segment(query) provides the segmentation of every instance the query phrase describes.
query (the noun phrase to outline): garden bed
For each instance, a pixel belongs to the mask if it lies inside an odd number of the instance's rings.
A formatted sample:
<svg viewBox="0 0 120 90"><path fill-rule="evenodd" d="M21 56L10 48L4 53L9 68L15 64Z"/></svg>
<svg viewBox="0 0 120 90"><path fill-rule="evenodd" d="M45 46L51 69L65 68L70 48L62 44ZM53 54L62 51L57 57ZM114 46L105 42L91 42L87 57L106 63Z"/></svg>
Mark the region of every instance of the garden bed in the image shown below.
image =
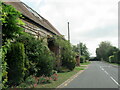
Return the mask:
<svg viewBox="0 0 120 90"><path fill-rule="evenodd" d="M82 63L85 65L87 65L85 66L75 67L75 69L74 70L70 72L58 73L58 80L57 81L53 81L52 83L45 84L41 84L36 87L37 88L55 88L61 84L72 76L77 73L81 70L84 70L86 66L90 63Z"/></svg>

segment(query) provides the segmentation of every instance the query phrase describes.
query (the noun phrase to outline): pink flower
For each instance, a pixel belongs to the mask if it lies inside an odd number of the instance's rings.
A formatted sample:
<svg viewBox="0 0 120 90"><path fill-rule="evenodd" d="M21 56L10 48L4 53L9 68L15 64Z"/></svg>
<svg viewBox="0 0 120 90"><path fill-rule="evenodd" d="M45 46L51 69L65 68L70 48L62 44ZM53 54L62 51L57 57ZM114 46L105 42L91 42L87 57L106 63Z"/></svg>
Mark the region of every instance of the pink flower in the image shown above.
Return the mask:
<svg viewBox="0 0 120 90"><path fill-rule="evenodd" d="M38 84L34 84L34 87L38 86L36 85Z"/></svg>

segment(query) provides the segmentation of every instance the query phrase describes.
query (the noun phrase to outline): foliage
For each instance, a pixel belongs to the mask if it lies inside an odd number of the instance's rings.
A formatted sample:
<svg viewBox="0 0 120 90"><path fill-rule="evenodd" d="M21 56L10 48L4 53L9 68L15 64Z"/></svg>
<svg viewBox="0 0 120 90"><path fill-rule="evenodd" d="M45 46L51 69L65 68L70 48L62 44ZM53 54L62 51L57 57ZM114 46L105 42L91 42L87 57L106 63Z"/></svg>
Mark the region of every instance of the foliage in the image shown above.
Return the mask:
<svg viewBox="0 0 120 90"><path fill-rule="evenodd" d="M7 88L6 84L8 80L8 75L7 68L8 70L8 65L6 61L8 61L6 59L6 55L8 51L8 50L10 47L10 40L6 40L8 41L4 43L6 44L3 46L2 47L0 50L1 55L0 53L1 56L1 59L2 63L1 61L2 67L2 69L0 69L1 70L3 71L1 71L2 73L1 77L2 75L2 81L1 79L2 83L2 88Z"/></svg>
<svg viewBox="0 0 120 90"><path fill-rule="evenodd" d="M17 88L28 88L29 85L25 83L21 83L18 87L17 85Z"/></svg>
<svg viewBox="0 0 120 90"><path fill-rule="evenodd" d="M111 43L107 41L103 41L105 42L101 42L99 45L99 48L96 49L96 52L97 58L105 61L109 61L109 56L115 55L115 59L116 58L115 60L114 58L114 63L116 59L118 59L116 57L117 57L114 52L118 52L118 48L115 47L111 45ZM112 60L112 62L113 62L113 61Z"/></svg>
<svg viewBox="0 0 120 90"><path fill-rule="evenodd" d="M25 83L21 83L18 87L17 85L17 88L32 88L36 87L37 83L37 82L34 76L30 75L32 76L27 77L24 82Z"/></svg>
<svg viewBox="0 0 120 90"><path fill-rule="evenodd" d="M62 37L64 36L53 36L53 37L48 39L49 42L51 42L51 46L52 45L60 47L61 51L62 52L58 55L60 59L61 60L63 61L58 63L62 63L62 67L65 67L69 69L69 70L73 70L75 66L76 63L75 58L75 51L74 53L73 48L69 42L69 41L66 40ZM61 71L61 67L59 66L56 70L60 72Z"/></svg>
<svg viewBox="0 0 120 90"><path fill-rule="evenodd" d="M24 28L22 28L18 25L24 25L24 24L19 18L23 17L22 16L21 13L16 10L16 9L9 5L6 5L2 3L1 7L2 5L2 10L1 19L0 19L2 22L2 34L3 42L7 40L5 39L12 39L20 34L23 29Z"/></svg>
<svg viewBox="0 0 120 90"><path fill-rule="evenodd" d="M73 70L75 67L76 62L75 59L75 54L72 50L72 47L68 41L64 41L64 46L61 54L62 66L63 66L71 70Z"/></svg>
<svg viewBox="0 0 120 90"><path fill-rule="evenodd" d="M37 83L34 77L32 75L28 77L27 77L25 81L26 84L30 86L34 87L34 84Z"/></svg>
<svg viewBox="0 0 120 90"><path fill-rule="evenodd" d="M32 74L39 76L44 75L42 74L47 75L49 75L47 76L51 75L51 73L53 69L53 62L54 58L52 54L48 48L47 45L43 40L44 39L41 39L39 40L30 35L25 33L25 35L21 35L20 37L16 39L18 41L16 42L20 42L24 43L25 47L26 54L28 58L30 67L29 69L30 73L30 75L34 75Z"/></svg>
<svg viewBox="0 0 120 90"><path fill-rule="evenodd" d="M118 63L119 64L120 63L119 56L120 51L116 52L114 52L112 56L109 56L109 62L112 63Z"/></svg>
<svg viewBox="0 0 120 90"><path fill-rule="evenodd" d="M80 51L80 55L83 56L85 56L86 61L87 60L90 58L90 54L87 47L84 43L80 43L77 45L78 51ZM79 49L80 49L81 50L79 50Z"/></svg>
<svg viewBox="0 0 120 90"><path fill-rule="evenodd" d="M38 81L38 84L42 84L51 83L52 82L52 78L50 77L41 76Z"/></svg>
<svg viewBox="0 0 120 90"><path fill-rule="evenodd" d="M110 56L109 57L109 61L110 63L114 63L114 55Z"/></svg>
<svg viewBox="0 0 120 90"><path fill-rule="evenodd" d="M24 45L21 43L20 43L16 42L18 43L13 43L11 44L11 48L9 49L7 55L6 53L7 62L9 67L8 72L8 76L9 78L8 79L10 84L14 85L18 84L22 82L25 74L24 71L24 62L25 58Z"/></svg>
<svg viewBox="0 0 120 90"><path fill-rule="evenodd" d="M80 56L80 63L84 63L85 61L85 56Z"/></svg>
<svg viewBox="0 0 120 90"><path fill-rule="evenodd" d="M55 73L51 76L52 80L57 81L58 79L58 74Z"/></svg>
<svg viewBox="0 0 120 90"><path fill-rule="evenodd" d="M120 63L120 49L117 53L117 59L119 65Z"/></svg>

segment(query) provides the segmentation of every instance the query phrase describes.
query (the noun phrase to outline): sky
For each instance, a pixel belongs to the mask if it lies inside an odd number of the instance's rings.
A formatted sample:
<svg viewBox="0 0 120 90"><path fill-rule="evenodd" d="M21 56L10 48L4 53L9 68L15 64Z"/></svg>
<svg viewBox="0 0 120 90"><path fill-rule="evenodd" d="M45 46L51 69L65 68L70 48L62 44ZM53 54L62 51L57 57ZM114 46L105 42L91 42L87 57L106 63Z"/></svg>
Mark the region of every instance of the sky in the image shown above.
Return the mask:
<svg viewBox="0 0 120 90"><path fill-rule="evenodd" d="M72 45L76 45L80 42L85 43L88 48L88 49L91 54L91 56L95 56L96 55L95 52L96 48L97 48L101 41L109 41L113 44L111 45L118 47L118 1L120 0L20 0L25 3L29 6L34 10L36 11L42 16L50 22L61 34L65 36L66 39L68 39L68 29L67 22L69 22L70 28L70 43L71 41Z"/></svg>

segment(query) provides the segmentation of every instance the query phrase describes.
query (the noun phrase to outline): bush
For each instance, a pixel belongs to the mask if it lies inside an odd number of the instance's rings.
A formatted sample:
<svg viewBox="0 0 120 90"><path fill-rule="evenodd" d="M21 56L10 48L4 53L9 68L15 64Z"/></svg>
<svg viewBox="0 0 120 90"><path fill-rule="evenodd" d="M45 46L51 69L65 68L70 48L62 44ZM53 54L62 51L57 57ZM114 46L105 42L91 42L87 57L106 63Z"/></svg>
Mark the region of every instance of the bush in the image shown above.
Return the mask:
<svg viewBox="0 0 120 90"><path fill-rule="evenodd" d="M85 61L85 57L84 56L80 56L80 63L84 63Z"/></svg>
<svg viewBox="0 0 120 90"><path fill-rule="evenodd" d="M0 69L2 73L0 73L0 81L2 81L1 85L0 86L0 87L5 88L5 85L8 79L7 74L8 74L7 69L7 63L5 59L5 55L7 52L8 51L4 49L8 49L4 46L0 49L0 55L2 59L1 58L2 62L0 62L2 65L2 69L0 66Z"/></svg>
<svg viewBox="0 0 120 90"><path fill-rule="evenodd" d="M29 85L25 83L21 83L18 87L17 85L17 88L28 88Z"/></svg>
<svg viewBox="0 0 120 90"><path fill-rule="evenodd" d="M65 41L64 42L64 46L62 52L61 58L62 62L62 66L67 68L72 71L75 67L76 63L75 56L75 54L72 50L72 48L69 42Z"/></svg>
<svg viewBox="0 0 120 90"><path fill-rule="evenodd" d="M34 87L34 84L37 83L34 77L32 75L28 77L27 77L25 81L26 84L30 86Z"/></svg>
<svg viewBox="0 0 120 90"><path fill-rule="evenodd" d="M1 85L0 86L3 88L7 88L6 82L7 84L8 80L8 71L7 73L8 66L7 62L6 55L8 51L8 48L9 50L11 43L10 45L10 40L7 40L7 43L6 41L0 50L1 61L0 59L1 62L0 62L2 65L2 67L0 67L2 69L0 69L2 73L0 73L1 75L0 74L0 79L3 79L1 80L0 81L2 81Z"/></svg>
<svg viewBox="0 0 120 90"><path fill-rule="evenodd" d="M24 43L25 47L26 54L28 58L29 62L30 68L28 68L30 73L30 75L34 75L39 76L43 75L43 74L47 76L51 75L53 68L53 62L54 58L52 54L48 48L47 45L43 40L44 39L41 39L39 40L35 38L31 35L24 33L26 35L21 35L20 37L16 39L19 43L20 42Z"/></svg>
<svg viewBox="0 0 120 90"><path fill-rule="evenodd" d="M41 76L38 81L38 84L42 84L51 83L52 82L52 78L50 77Z"/></svg>
<svg viewBox="0 0 120 90"><path fill-rule="evenodd" d="M25 74L24 71L24 61L25 59L24 46L22 43L13 43L12 42L11 47L8 51L7 56L6 54L7 60L7 62L9 67L8 72L8 76L9 78L8 79L10 84L14 85L18 84L22 82Z"/></svg>
<svg viewBox="0 0 120 90"><path fill-rule="evenodd" d="M114 55L110 56L109 57L109 62L111 63L115 63L114 56Z"/></svg>
<svg viewBox="0 0 120 90"><path fill-rule="evenodd" d="M117 53L117 59L119 65L120 63L120 49Z"/></svg>
<svg viewBox="0 0 120 90"><path fill-rule="evenodd" d="M54 73L56 74L54 74L51 76L52 80L57 81L58 79L58 74Z"/></svg>

